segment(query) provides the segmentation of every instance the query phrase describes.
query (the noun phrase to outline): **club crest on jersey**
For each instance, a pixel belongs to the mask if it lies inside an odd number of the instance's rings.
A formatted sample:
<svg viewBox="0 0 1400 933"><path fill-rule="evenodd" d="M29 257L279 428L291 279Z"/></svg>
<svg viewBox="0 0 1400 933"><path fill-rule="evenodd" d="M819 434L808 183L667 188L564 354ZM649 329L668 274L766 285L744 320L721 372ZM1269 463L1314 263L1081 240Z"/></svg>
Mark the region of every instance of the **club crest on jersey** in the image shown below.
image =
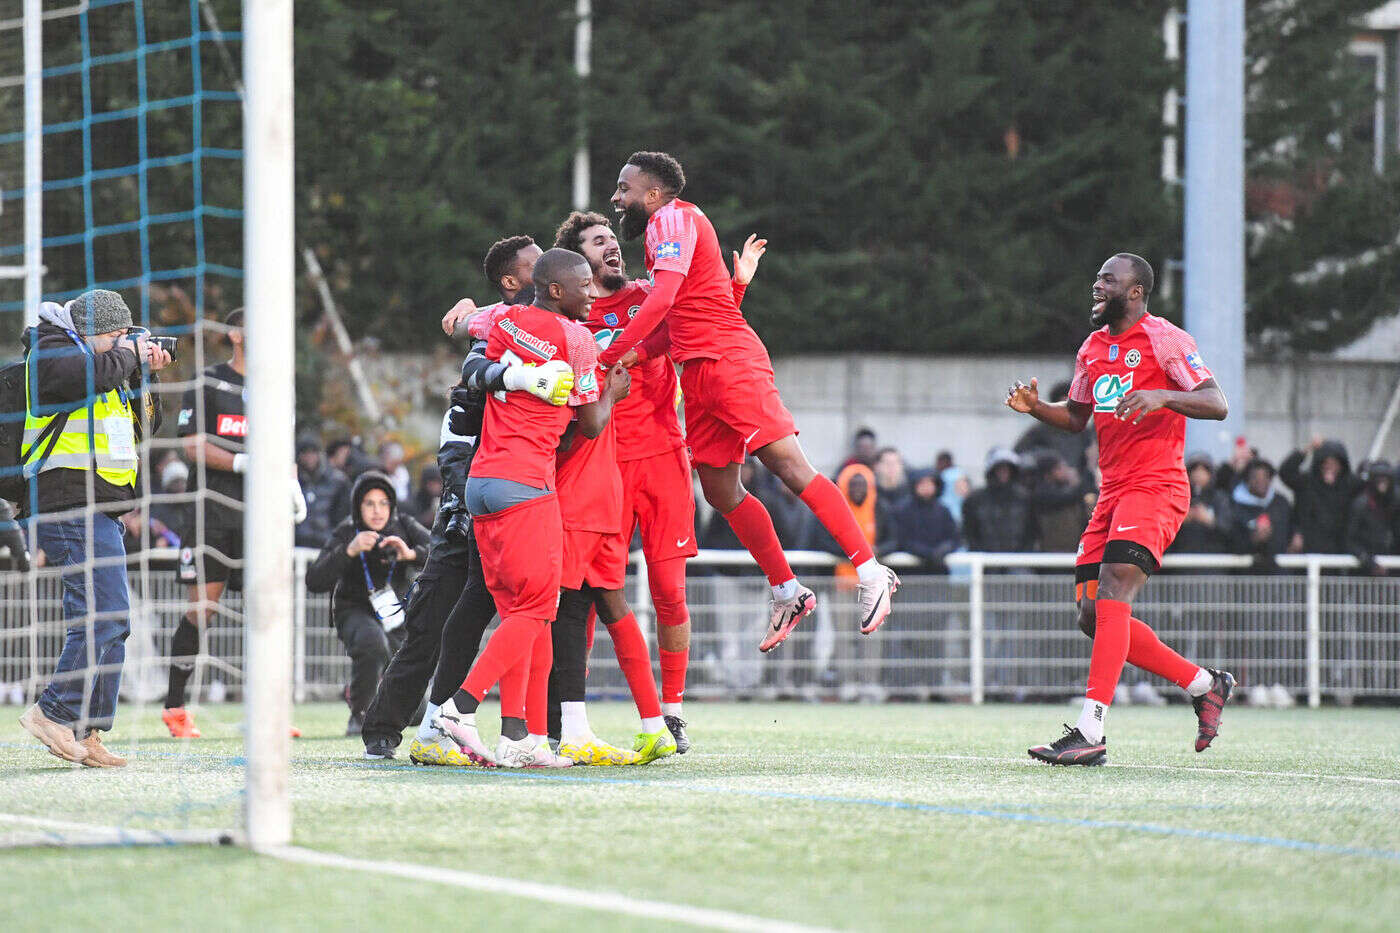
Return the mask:
<svg viewBox="0 0 1400 933"><path fill-rule="evenodd" d="M603 320L606 325L611 326L616 326L619 322L619 318L617 314L609 312L610 313L605 314Z"/></svg>
<svg viewBox="0 0 1400 933"><path fill-rule="evenodd" d="M1125 357L1125 365L1131 369L1139 365L1141 361L1141 353L1136 349L1130 349Z"/></svg>
<svg viewBox="0 0 1400 933"><path fill-rule="evenodd" d="M1133 372L1122 376L1111 374L1101 376L1095 381L1092 391L1095 403L1094 410L1098 412L1113 412L1124 395L1133 389Z"/></svg>
<svg viewBox="0 0 1400 933"><path fill-rule="evenodd" d="M679 259L681 255L681 248L678 241L668 241L659 244L656 249L656 260Z"/></svg>
<svg viewBox="0 0 1400 933"><path fill-rule="evenodd" d="M182 409L179 414L178 419L178 426L183 427L190 424L194 413L193 409Z"/></svg>
<svg viewBox="0 0 1400 933"><path fill-rule="evenodd" d="M627 313L629 318L630 319L634 318L641 309L641 305L634 305L629 308Z"/></svg>
<svg viewBox="0 0 1400 933"><path fill-rule="evenodd" d="M1114 362L1117 360L1119 353L1119 346L1115 344L1110 346L1107 358L1109 362Z"/></svg>

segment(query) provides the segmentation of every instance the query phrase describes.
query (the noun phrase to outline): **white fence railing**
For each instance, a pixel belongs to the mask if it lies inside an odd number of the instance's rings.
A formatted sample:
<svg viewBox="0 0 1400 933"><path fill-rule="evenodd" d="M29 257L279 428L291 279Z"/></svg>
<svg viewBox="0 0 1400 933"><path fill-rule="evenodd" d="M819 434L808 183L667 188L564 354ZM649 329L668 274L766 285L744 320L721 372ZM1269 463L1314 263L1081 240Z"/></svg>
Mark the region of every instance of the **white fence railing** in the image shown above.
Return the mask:
<svg viewBox="0 0 1400 933"><path fill-rule="evenodd" d="M789 560L819 596L818 609L781 649L766 657L755 651L767 614L767 586L745 551L704 551L689 564L688 594L692 621L690 696L824 699L945 698L971 700L1065 697L1082 690L1090 644L1076 626L1070 577L1074 555L961 553L949 556L947 575L919 574L914 558L896 554L886 560L905 577L893 618L873 639L858 635L854 592L829 574L838 559L822 552L789 552ZM1275 572L1259 572L1250 557L1237 555L1172 555L1133 606L1170 644L1202 664L1228 666L1246 684L1278 685L1315 706L1325 697L1400 697L1400 577L1356 577L1354 559L1345 555L1283 555ZM62 646L61 594L56 570L34 576L0 573L0 699L29 697L44 684ZM131 572L134 618L123 691L130 697L152 702L163 694L168 640L185 608L185 592L174 576L174 553L154 549ZM297 550L293 640L295 695L299 701L337 696L348 678L349 662L331 624L328 596L305 593L304 572L316 551ZM242 599L228 592L205 637L206 659L196 680L206 698L239 695L243 665ZM622 697L626 690L606 638L600 638L591 665L591 690ZM645 629L654 626L642 563L635 554L627 592ZM1388 557L1381 564L1400 571L1400 557ZM1143 676L1129 670L1126 683Z"/></svg>

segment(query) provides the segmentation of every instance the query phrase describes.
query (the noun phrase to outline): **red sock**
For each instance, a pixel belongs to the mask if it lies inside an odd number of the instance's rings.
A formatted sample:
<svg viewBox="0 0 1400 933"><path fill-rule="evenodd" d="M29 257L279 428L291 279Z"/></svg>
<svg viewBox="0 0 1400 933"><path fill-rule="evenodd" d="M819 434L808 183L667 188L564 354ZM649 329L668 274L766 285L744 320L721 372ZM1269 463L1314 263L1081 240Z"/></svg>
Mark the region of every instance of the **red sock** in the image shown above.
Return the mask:
<svg viewBox="0 0 1400 933"><path fill-rule="evenodd" d="M1130 618L1131 632L1127 661L1135 666L1153 673L1173 682L1184 689L1188 687L1200 666L1189 661L1164 644L1147 624L1136 618Z"/></svg>
<svg viewBox="0 0 1400 933"><path fill-rule="evenodd" d="M648 564L648 582L658 626L678 626L688 624L689 618L685 590L685 557L679 557ZM680 651L659 650L661 674L661 698L663 703L681 703L684 691L689 652L688 647Z"/></svg>
<svg viewBox="0 0 1400 933"><path fill-rule="evenodd" d="M663 703L682 703L689 657L689 648L676 652L659 649L661 673L661 699Z"/></svg>
<svg viewBox="0 0 1400 933"><path fill-rule="evenodd" d="M499 679L500 708L500 716L521 719L526 719L528 681L530 673L529 666L530 658L528 654L503 673Z"/></svg>
<svg viewBox="0 0 1400 933"><path fill-rule="evenodd" d="M746 494L738 506L724 516L739 540L754 558L772 586L778 586L795 578L776 533L771 517L760 501L751 494Z"/></svg>
<svg viewBox="0 0 1400 933"><path fill-rule="evenodd" d="M1095 601L1096 617L1096 627L1092 649L1086 698L1108 705L1113 702L1115 691L1127 656L1130 637L1130 605L1125 602L1100 598Z"/></svg>
<svg viewBox="0 0 1400 933"><path fill-rule="evenodd" d="M529 679L526 696L525 713L528 731L535 735L548 735L548 696L549 678L553 661L552 633L550 625L545 625L535 640L529 664Z"/></svg>
<svg viewBox="0 0 1400 933"><path fill-rule="evenodd" d="M872 548L839 488L826 476L818 474L801 493L800 498L812 511L854 565L858 566L874 556Z"/></svg>
<svg viewBox="0 0 1400 933"><path fill-rule="evenodd" d="M462 688L479 700L516 664L528 661L533 644L542 627L547 629L547 623L542 620L513 617L503 620L491 637L463 681ZM525 686L528 682L528 667L519 678L519 708L523 711ZM517 688L513 685L513 693Z"/></svg>
<svg viewBox="0 0 1400 933"><path fill-rule="evenodd" d="M634 615L629 612L625 617L607 626L619 665L627 681L639 714L643 718L659 717L661 713L656 684L651 666L649 651Z"/></svg>

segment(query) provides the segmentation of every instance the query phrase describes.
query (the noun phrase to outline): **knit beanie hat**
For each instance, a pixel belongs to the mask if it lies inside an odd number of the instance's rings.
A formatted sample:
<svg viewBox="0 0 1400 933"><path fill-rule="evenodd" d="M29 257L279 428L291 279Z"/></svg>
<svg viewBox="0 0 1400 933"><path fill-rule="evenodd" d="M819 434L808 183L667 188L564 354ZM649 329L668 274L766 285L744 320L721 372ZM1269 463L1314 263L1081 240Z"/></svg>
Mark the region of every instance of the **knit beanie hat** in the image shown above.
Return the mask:
<svg viewBox="0 0 1400 933"><path fill-rule="evenodd" d="M94 289L82 294L67 304L76 332L83 335L103 334L126 329L133 325L132 314L121 295L113 291L102 289Z"/></svg>

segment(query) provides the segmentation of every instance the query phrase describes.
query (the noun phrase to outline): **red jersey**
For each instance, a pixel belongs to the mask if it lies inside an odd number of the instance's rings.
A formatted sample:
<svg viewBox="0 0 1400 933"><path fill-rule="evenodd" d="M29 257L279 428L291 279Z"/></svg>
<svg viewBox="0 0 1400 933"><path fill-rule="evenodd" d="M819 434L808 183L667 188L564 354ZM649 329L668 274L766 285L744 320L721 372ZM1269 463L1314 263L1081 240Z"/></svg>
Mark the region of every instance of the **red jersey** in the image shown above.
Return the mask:
<svg viewBox="0 0 1400 933"><path fill-rule="evenodd" d="M615 426L617 407L615 403L612 417L599 436L591 440L575 433L569 449L558 453L557 485L564 530L617 534L621 529L622 482L617 456L617 432Z"/></svg>
<svg viewBox="0 0 1400 933"><path fill-rule="evenodd" d="M638 460L685 446L685 439L676 410L679 385L673 364L664 353L643 360L629 370L632 381L629 396L614 405L611 423L617 425L616 449L620 461ZM651 290L651 285L643 280L635 280L613 295L595 300L586 326L594 334L600 352L606 349L630 322Z"/></svg>
<svg viewBox="0 0 1400 933"><path fill-rule="evenodd" d="M1187 483L1183 462L1186 417L1164 408L1149 414L1135 425L1112 416L1121 398L1132 391L1158 389L1192 391L1213 376L1201 359L1195 342L1188 333L1160 317L1146 314L1126 332L1113 337L1106 326L1092 333L1079 349L1069 399L1093 406L1094 427L1097 433L1102 484L1105 492L1131 487Z"/></svg>
<svg viewBox="0 0 1400 933"><path fill-rule="evenodd" d="M651 215L646 229L645 246L646 267L653 276L662 271L682 272L685 278L666 317L670 327L671 357L679 364L691 359L769 360L767 351L740 311L734 297L732 283L712 224L696 205L677 198Z"/></svg>
<svg viewBox="0 0 1400 933"><path fill-rule="evenodd" d="M517 305L493 311L485 355L493 361L543 363L559 359L569 364L577 378L567 406L555 406L524 391L493 393L487 400L480 443L470 469L470 476L507 479L538 488L555 489L556 448L573 415L571 408L598 400L600 391L596 373L597 351L591 333L579 323L538 307Z"/></svg>

